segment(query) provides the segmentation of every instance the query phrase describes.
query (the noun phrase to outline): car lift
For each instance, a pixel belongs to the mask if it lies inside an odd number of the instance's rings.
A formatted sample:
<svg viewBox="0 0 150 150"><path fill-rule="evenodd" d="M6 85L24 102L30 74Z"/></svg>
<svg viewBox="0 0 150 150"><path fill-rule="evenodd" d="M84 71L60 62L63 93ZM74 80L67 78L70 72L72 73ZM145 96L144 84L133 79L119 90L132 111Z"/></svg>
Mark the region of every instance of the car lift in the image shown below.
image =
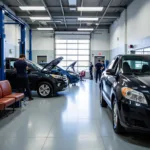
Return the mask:
<svg viewBox="0 0 150 150"><path fill-rule="evenodd" d="M20 49L20 54L25 54L26 49L25 48L25 43L26 31L26 27L30 28L29 29L29 60L32 60L32 31L29 26L28 24L27 24L22 20L16 16L9 10L7 9L5 5L0 4L0 80L4 80L5 78L5 62L4 53L5 47L4 42L5 36L4 25L7 24L19 24L20 26L21 32ZM12 19L14 21L16 22L8 22L4 23L4 19L5 15Z"/></svg>

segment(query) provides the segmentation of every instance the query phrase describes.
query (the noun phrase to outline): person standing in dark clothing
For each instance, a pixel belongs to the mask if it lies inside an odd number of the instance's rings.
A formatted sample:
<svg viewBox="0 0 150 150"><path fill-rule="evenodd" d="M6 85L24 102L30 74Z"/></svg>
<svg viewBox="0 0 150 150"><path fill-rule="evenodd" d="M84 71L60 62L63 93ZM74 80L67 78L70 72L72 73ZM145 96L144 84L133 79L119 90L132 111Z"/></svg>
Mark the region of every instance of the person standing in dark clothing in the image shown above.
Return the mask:
<svg viewBox="0 0 150 150"><path fill-rule="evenodd" d="M101 70L103 66L102 65L100 62L100 60L97 61L99 62L95 65L96 73L96 83L97 83L98 78L100 82L101 73Z"/></svg>
<svg viewBox="0 0 150 150"><path fill-rule="evenodd" d="M25 72L29 69L28 68L27 64L25 60L25 55L23 54L21 54L19 59L14 63L14 66L16 70L17 74L17 84L16 82L18 89L19 92L24 92L25 89L27 94L27 95L29 98L29 100L33 100L29 86L28 77L27 72Z"/></svg>
<svg viewBox="0 0 150 150"><path fill-rule="evenodd" d="M90 63L90 68L89 66L90 76L90 80L93 80L93 65L91 61Z"/></svg>

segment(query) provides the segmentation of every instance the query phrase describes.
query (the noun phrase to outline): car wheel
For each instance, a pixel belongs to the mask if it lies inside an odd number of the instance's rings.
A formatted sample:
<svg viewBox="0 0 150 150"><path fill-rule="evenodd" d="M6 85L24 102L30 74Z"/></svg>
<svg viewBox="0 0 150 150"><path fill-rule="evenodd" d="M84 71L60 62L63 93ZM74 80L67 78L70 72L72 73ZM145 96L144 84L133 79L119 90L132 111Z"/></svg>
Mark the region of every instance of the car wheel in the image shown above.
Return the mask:
<svg viewBox="0 0 150 150"><path fill-rule="evenodd" d="M103 97L102 90L102 85L100 88L100 105L103 107L107 107L107 104Z"/></svg>
<svg viewBox="0 0 150 150"><path fill-rule="evenodd" d="M116 133L123 133L124 129L121 125L120 122L119 116L118 113L118 109L117 102L115 99L113 102L113 109L112 113L113 119L113 128Z"/></svg>
<svg viewBox="0 0 150 150"><path fill-rule="evenodd" d="M41 82L38 86L38 87L37 91L39 96L45 98L53 96L53 89L50 83L48 82Z"/></svg>

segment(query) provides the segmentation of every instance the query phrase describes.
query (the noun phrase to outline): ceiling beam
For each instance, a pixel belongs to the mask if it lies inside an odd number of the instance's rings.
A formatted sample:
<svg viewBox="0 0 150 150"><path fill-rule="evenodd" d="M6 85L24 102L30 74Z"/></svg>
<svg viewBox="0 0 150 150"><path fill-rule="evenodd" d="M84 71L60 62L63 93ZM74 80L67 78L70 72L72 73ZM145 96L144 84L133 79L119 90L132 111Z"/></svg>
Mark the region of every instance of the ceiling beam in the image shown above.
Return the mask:
<svg viewBox="0 0 150 150"><path fill-rule="evenodd" d="M81 3L81 7L83 7L83 4L84 0L82 0ZM81 10L80 14L80 18L82 16L83 12ZM81 20L80 22L80 28L81 26Z"/></svg>
<svg viewBox="0 0 150 150"><path fill-rule="evenodd" d="M126 9L126 7L124 6L113 6L109 7L109 9ZM74 6L69 5L71 6L63 6L64 9L66 9L69 8L67 9L72 8L77 8L77 7L73 5ZM48 9L51 9L56 8L56 9L61 7L59 6L47 6ZM9 8L13 9L20 8L17 6L10 6L8 5ZM105 6L104 9L106 8Z"/></svg>
<svg viewBox="0 0 150 150"><path fill-rule="evenodd" d="M53 20L52 16L48 8L47 7L46 2L45 4L45 0L41 0L41 1L43 4L48 14L51 19L52 20ZM54 24L55 28L57 28L56 23L55 25L55 21Z"/></svg>
<svg viewBox="0 0 150 150"><path fill-rule="evenodd" d="M62 0L60 0L60 4L63 16L65 26L67 29L67 25L64 12L64 9L62 4Z"/></svg>
<svg viewBox="0 0 150 150"><path fill-rule="evenodd" d="M72 19L75 18L80 17L80 13L65 13L65 18L67 19L68 18ZM120 17L120 13L108 13L103 17L105 18L109 18L107 19L112 18L110 19L114 18L115 19ZM25 14L27 13L22 12L20 13L16 13L17 16L23 18L29 18L29 15ZM51 13L52 16L53 14L53 18L63 18L62 13ZM87 17L96 17L92 14L85 14L82 16ZM43 17L47 15L40 13L36 13L36 15L31 15L34 16L42 16L40 17L44 16ZM101 18L103 15L101 12L97 17Z"/></svg>
<svg viewBox="0 0 150 150"><path fill-rule="evenodd" d="M110 0L102 16L100 19L98 24L95 29L97 29L101 22L105 16L105 15L107 12L113 0Z"/></svg>

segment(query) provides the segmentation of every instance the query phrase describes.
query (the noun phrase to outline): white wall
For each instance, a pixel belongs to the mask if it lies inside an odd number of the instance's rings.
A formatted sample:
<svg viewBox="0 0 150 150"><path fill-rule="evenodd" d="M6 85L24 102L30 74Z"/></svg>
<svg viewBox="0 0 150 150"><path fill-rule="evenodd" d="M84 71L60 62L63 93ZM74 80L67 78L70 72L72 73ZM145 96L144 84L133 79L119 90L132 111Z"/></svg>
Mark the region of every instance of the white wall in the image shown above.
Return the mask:
<svg viewBox="0 0 150 150"><path fill-rule="evenodd" d="M123 11L119 19L118 19L111 25L110 30L110 46L111 54L110 59L111 59L117 55L120 54L125 54L126 50L126 11Z"/></svg>
<svg viewBox="0 0 150 150"><path fill-rule="evenodd" d="M150 0L134 0L128 7L126 11L125 13L125 11L121 14L120 18L113 23L110 28L110 40L111 58L119 54L123 54L128 53L132 50L137 49L148 47L150 47L150 18L149 20L150 12ZM132 49L129 48L129 45L134 45L134 48Z"/></svg>
<svg viewBox="0 0 150 150"><path fill-rule="evenodd" d="M18 39L20 39L20 27L17 25L5 25L5 36L6 34L5 41L5 57L18 57L19 55L19 48Z"/></svg>
<svg viewBox="0 0 150 150"><path fill-rule="evenodd" d="M149 47L150 45L150 18L149 20L150 12L150 0L136 0L128 7L127 14L127 20L128 18L127 25L127 39L128 45L133 44L135 47L135 49L143 48L145 47Z"/></svg>
<svg viewBox="0 0 150 150"><path fill-rule="evenodd" d="M48 62L52 60L54 57L54 37L53 33L52 33L48 31L32 31L32 47L33 53L32 51L33 57L33 61L36 62L37 62L37 56L47 56L47 60Z"/></svg>
<svg viewBox="0 0 150 150"><path fill-rule="evenodd" d="M104 30L96 32L91 35L91 50L94 51L99 51L110 50L110 36L108 32L108 30Z"/></svg>
<svg viewBox="0 0 150 150"><path fill-rule="evenodd" d="M109 30L103 30L95 32L91 35L91 61L94 62L94 56L100 55L99 54L100 52L102 56L103 55L107 58L105 59L109 59L110 55L110 35L108 31Z"/></svg>

